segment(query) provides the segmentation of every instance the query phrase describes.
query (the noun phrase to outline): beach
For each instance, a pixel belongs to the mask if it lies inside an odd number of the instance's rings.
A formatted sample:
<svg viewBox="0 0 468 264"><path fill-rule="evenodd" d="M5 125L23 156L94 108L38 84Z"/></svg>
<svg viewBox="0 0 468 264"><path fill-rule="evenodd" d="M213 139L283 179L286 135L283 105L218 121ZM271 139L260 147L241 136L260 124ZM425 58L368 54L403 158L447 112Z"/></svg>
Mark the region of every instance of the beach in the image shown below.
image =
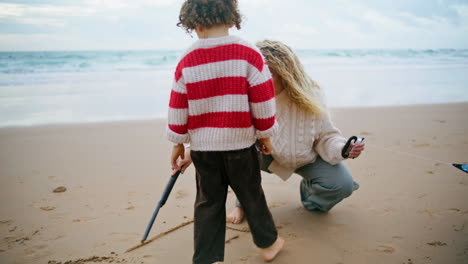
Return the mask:
<svg viewBox="0 0 468 264"><path fill-rule="evenodd" d="M171 145L165 138L165 120L160 119L144 120L8 127L0 128L0 196L1 200L0 221L0 263L190 263L193 252L193 205L196 193L193 166L180 176L166 204L161 209L148 239L188 222L188 224L130 252L125 251L139 244L149 220L169 179L170 170L169 157ZM366 151L357 159L344 161L361 188L327 213L308 212L301 206L299 191L300 178L297 174L284 183L279 177L262 172L264 191L280 235L286 239L286 246L273 263L328 263L332 264L391 263L468 263L468 174L453 167L448 163L468 163L468 103L460 103L399 106L334 108L330 111L335 124L347 138L352 135L365 137ZM245 221L239 225L227 224L225 263L262 263ZM226 206L228 212L233 208L235 196L230 190Z"/></svg>

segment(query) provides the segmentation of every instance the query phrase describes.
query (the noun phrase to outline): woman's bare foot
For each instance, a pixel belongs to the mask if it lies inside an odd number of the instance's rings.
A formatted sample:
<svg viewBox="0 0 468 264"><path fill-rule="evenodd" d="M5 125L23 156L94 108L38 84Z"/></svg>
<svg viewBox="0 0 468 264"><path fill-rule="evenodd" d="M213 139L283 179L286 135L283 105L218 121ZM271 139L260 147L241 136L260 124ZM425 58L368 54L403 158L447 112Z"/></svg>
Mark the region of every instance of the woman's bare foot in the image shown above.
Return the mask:
<svg viewBox="0 0 468 264"><path fill-rule="evenodd" d="M237 224L241 223L243 221L244 217L244 212L242 208L237 206L236 206L231 213L227 216L226 221L230 223Z"/></svg>
<svg viewBox="0 0 468 264"><path fill-rule="evenodd" d="M283 248L285 243L285 240L279 236L278 237L277 239L270 247L261 249L261 255L264 261L269 262L273 260Z"/></svg>

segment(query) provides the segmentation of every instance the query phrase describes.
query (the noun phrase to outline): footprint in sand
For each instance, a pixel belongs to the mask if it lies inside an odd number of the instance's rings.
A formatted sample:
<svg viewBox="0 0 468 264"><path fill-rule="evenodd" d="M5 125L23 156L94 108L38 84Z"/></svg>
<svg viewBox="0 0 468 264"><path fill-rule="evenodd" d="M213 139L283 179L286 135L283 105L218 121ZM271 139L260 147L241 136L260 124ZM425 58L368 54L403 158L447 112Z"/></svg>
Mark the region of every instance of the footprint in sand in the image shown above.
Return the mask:
<svg viewBox="0 0 468 264"><path fill-rule="evenodd" d="M395 249L393 247L385 245L380 245L376 248L376 252L377 251L385 253L394 253L395 251Z"/></svg>
<svg viewBox="0 0 468 264"><path fill-rule="evenodd" d="M362 131L361 130L360 135L367 136L372 135L372 133L364 131Z"/></svg>

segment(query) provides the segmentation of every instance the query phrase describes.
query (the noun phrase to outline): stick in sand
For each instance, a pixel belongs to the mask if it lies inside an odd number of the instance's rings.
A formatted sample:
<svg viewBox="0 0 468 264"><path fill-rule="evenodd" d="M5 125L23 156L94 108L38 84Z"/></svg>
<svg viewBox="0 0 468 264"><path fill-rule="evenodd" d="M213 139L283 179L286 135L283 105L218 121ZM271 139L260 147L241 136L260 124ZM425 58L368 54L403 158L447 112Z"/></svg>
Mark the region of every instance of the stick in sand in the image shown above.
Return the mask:
<svg viewBox="0 0 468 264"><path fill-rule="evenodd" d="M173 175L171 177L158 204L147 227L147 228L141 241L141 243L144 243L148 236L151 229L160 209L165 203L177 179L181 172L181 170L179 170Z"/></svg>

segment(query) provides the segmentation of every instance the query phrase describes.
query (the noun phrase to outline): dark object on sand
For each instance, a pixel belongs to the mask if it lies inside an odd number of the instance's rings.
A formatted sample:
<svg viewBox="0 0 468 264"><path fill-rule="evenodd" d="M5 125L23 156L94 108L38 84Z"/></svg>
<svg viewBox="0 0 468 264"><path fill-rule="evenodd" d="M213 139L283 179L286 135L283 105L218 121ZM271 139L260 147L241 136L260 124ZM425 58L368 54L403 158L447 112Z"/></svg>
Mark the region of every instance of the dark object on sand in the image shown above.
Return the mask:
<svg viewBox="0 0 468 264"><path fill-rule="evenodd" d="M61 186L56 188L52 191L55 193L59 193L64 192L68 189L65 188L67 187Z"/></svg>
<svg viewBox="0 0 468 264"><path fill-rule="evenodd" d="M177 179L181 172L180 170L175 173L175 174L171 176L169 181L159 202L156 208L148 225L144 235L140 243L144 243L147 238L160 209L165 203Z"/></svg>
<svg viewBox="0 0 468 264"><path fill-rule="evenodd" d="M468 164L452 164L453 166L467 173L468 173Z"/></svg>

